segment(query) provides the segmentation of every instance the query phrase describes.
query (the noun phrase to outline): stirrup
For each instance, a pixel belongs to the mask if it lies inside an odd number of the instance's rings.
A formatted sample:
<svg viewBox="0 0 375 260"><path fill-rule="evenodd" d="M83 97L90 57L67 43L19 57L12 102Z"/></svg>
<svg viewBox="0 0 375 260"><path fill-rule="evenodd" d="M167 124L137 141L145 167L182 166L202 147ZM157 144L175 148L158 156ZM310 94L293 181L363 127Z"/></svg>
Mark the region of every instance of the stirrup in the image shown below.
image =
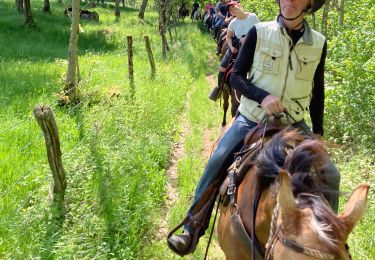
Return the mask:
<svg viewBox="0 0 375 260"><path fill-rule="evenodd" d="M189 214L188 216L184 217L186 218L170 232L169 233L167 237L167 243L169 248L175 253L182 257L195 251L196 248L199 240L200 227L194 230L194 233L191 238L190 247L189 247L184 251L180 251L175 248L169 241L173 234L185 224L187 223L190 218Z"/></svg>

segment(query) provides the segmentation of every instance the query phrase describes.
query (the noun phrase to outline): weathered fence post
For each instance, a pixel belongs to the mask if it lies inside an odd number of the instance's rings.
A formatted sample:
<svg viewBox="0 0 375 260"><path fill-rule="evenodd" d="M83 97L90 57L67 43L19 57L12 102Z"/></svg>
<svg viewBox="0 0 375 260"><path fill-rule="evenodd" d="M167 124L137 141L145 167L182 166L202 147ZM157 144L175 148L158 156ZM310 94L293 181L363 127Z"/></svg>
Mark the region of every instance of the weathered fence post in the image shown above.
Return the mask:
<svg viewBox="0 0 375 260"><path fill-rule="evenodd" d="M48 160L53 176L54 183L53 184L53 192L52 197L54 202L63 202L66 188L66 176L61 157L60 143L58 131L54 117L51 108L47 106L41 105L37 105L34 109L34 115L39 125L42 129L45 140Z"/></svg>
<svg viewBox="0 0 375 260"><path fill-rule="evenodd" d="M127 38L127 43L128 49L127 47L128 59L128 72L130 81L130 85L132 94L134 94L134 76L133 59L133 51L132 46L133 40L131 35L128 35Z"/></svg>
<svg viewBox="0 0 375 260"><path fill-rule="evenodd" d="M144 36L145 44L146 44L146 48L150 64L152 72L152 76L154 76L156 72L156 69L153 55L150 42L149 36Z"/></svg>

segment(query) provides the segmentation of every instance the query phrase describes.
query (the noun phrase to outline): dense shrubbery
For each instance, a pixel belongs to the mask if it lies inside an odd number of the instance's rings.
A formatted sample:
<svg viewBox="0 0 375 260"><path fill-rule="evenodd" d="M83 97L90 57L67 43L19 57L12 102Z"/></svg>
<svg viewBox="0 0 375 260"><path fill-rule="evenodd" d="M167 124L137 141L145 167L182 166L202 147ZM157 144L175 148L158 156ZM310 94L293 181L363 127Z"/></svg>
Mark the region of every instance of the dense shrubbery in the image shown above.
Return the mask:
<svg viewBox="0 0 375 260"><path fill-rule="evenodd" d="M328 138L335 142L350 145L359 145L368 148L373 154L375 151L372 144L375 142L375 125L374 121L375 113L375 59L374 55L375 43L375 8L372 2L368 0L364 1L354 0L345 2L344 26L339 27L339 13L338 9L331 6L327 21L328 31L328 52L326 66L326 97L325 127ZM261 20L270 20L275 19L275 13L277 13L277 4L266 4L263 2L242 1L246 10L250 10L258 15ZM321 23L322 9L316 15L317 30L320 31L322 25ZM311 23L311 17L309 19Z"/></svg>
<svg viewBox="0 0 375 260"><path fill-rule="evenodd" d="M353 10L353 12L347 12L344 27L338 29L336 33L333 29L338 27L337 23L332 23L329 44L329 59L327 63L327 95L326 128L330 136L336 141L347 144L354 143L365 147L375 153L373 145L375 141L375 124L374 120L375 114L375 60L374 53L375 45L374 6L370 4L370 1L350 1L347 5L347 10Z"/></svg>

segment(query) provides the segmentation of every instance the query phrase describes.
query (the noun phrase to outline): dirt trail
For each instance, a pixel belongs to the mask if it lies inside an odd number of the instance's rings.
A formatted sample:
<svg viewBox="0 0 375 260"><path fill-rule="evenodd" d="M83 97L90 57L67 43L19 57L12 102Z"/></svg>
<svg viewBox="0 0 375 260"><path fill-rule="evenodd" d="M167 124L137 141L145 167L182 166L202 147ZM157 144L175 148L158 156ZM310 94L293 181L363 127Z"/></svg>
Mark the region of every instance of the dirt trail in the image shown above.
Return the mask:
<svg viewBox="0 0 375 260"><path fill-rule="evenodd" d="M185 139L191 132L191 128L189 124L185 118L185 114L190 110L188 106L190 97L188 95L183 120L180 130L179 137L179 141L175 145L172 152L172 158L169 166L166 171L168 177L167 188L167 194L165 213L165 217L160 224L159 234L157 239L165 239L169 231L167 222L169 218L169 214L170 208L178 202L177 175L177 164L179 160L183 157L184 153ZM220 130L220 125L216 128L208 128L203 130L203 136L204 148L202 152L202 160L207 161L211 154L214 141L212 137ZM224 256L220 248L216 239L216 227L215 229L215 234L212 242L210 248L208 259L224 259ZM214 75L209 75L205 77L208 82L211 88L215 85ZM207 232L206 238L202 239L200 247L206 247L209 235L209 232ZM211 228L207 231L211 231Z"/></svg>

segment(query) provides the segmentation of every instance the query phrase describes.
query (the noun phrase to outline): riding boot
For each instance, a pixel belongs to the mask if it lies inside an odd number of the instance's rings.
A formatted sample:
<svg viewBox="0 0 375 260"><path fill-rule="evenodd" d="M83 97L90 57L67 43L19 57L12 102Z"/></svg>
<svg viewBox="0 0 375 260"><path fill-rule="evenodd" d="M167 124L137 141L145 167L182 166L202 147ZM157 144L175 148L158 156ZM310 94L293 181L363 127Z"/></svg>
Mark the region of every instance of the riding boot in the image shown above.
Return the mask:
<svg viewBox="0 0 375 260"><path fill-rule="evenodd" d="M214 101L215 101L221 98L222 92L222 81L224 76L224 72L219 72L218 77L218 85L214 87L214 89L210 92L209 96L209 100L210 99Z"/></svg>
<svg viewBox="0 0 375 260"><path fill-rule="evenodd" d="M192 238L192 234L189 233L189 231L185 230L184 231L181 235L173 235L167 240L168 242L168 246L176 253L180 255L184 253L182 252L187 252L191 245L193 239Z"/></svg>
<svg viewBox="0 0 375 260"><path fill-rule="evenodd" d="M219 71L218 76L218 84L219 88L223 83L223 81L225 74L225 72Z"/></svg>
<svg viewBox="0 0 375 260"><path fill-rule="evenodd" d="M190 209L188 214L183 221L168 234L167 241L169 248L177 254L183 256L194 252L199 241L199 238L205 234L205 230L209 227L210 218L215 202L216 197L218 193L219 184L221 180L216 180L206 189L204 193L192 208ZM184 232L180 235L174 235L173 233L182 226L184 224Z"/></svg>
<svg viewBox="0 0 375 260"><path fill-rule="evenodd" d="M327 184L331 191L326 194L325 195L325 196L334 212L336 213L338 212L339 202L339 196L340 180L341 178L340 173L337 168L332 162L333 161L329 160L326 166L322 169L322 173L321 174L325 177Z"/></svg>

